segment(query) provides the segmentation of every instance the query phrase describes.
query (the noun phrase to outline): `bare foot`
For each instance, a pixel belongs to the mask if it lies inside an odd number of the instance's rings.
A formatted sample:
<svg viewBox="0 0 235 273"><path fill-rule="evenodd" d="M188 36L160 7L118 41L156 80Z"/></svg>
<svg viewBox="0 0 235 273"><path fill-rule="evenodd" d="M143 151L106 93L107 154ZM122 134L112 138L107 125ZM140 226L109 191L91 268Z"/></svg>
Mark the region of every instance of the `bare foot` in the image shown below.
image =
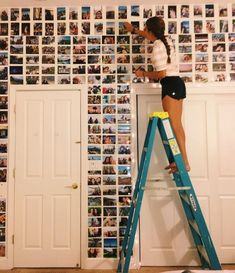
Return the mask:
<svg viewBox="0 0 235 273"><path fill-rule="evenodd" d="M178 171L178 169L175 162L172 163L165 167L165 170L168 170L168 173L171 174ZM191 169L189 164L188 164L186 165L185 166L186 170L188 173Z"/></svg>

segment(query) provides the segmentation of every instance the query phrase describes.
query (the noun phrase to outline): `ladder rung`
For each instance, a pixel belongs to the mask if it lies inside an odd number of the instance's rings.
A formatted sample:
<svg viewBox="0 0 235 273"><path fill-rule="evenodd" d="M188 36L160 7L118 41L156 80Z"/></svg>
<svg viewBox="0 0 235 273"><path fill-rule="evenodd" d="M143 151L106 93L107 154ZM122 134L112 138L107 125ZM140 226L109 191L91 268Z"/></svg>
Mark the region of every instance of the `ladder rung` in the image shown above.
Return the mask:
<svg viewBox="0 0 235 273"><path fill-rule="evenodd" d="M173 191L185 190L189 190L192 188L190 187L186 187L188 186L182 187L156 187L146 186L141 188L143 189L141 190L158 190Z"/></svg>

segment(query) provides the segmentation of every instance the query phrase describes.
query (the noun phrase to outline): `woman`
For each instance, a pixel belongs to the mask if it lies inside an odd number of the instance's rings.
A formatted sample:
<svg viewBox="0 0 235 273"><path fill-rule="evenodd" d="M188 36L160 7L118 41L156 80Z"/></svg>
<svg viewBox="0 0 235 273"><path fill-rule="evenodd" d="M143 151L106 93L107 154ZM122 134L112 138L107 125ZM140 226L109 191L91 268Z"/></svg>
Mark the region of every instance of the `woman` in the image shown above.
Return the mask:
<svg viewBox="0 0 235 273"><path fill-rule="evenodd" d="M185 142L185 135L181 120L183 107L183 99L186 98L186 89L183 81L177 74L177 68L174 48L172 42L164 35L165 29L165 25L164 20L160 17L155 16L148 19L144 30L137 29L129 23L125 23L125 27L127 31L144 37L152 42L153 42L152 63L155 71L149 71L137 70L135 73L137 77L146 77L160 80L162 88L162 102L163 110L169 113L171 122L185 165L187 171L190 171L190 167L186 151ZM176 163L173 163L166 167L170 173L177 171Z"/></svg>

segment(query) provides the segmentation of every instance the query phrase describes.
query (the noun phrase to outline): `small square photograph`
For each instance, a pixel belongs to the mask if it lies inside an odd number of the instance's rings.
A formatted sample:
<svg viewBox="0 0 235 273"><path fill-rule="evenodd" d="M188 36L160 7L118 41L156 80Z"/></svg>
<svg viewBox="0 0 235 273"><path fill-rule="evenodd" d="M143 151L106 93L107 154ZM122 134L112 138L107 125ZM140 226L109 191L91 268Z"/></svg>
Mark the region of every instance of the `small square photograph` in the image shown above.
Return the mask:
<svg viewBox="0 0 235 273"><path fill-rule="evenodd" d="M0 36L0 50L3 51L7 51L8 49L8 37L1 38Z"/></svg>
<svg viewBox="0 0 235 273"><path fill-rule="evenodd" d="M119 210L119 216L129 216L130 210L130 208L128 207L120 207Z"/></svg>
<svg viewBox="0 0 235 273"><path fill-rule="evenodd" d="M208 78L207 74L195 74L195 82L198 83L207 83L208 82Z"/></svg>
<svg viewBox="0 0 235 273"><path fill-rule="evenodd" d="M198 43L200 44L196 43L195 46L195 51L198 52L208 52L208 44L206 43Z"/></svg>
<svg viewBox="0 0 235 273"><path fill-rule="evenodd" d="M101 37L97 36L89 36L88 39L88 44L101 44Z"/></svg>
<svg viewBox="0 0 235 273"><path fill-rule="evenodd" d="M21 20L24 21L30 21L31 18L30 13L30 8L22 8L21 11Z"/></svg>
<svg viewBox="0 0 235 273"><path fill-rule="evenodd" d="M8 23L0 23L0 36L8 36Z"/></svg>
<svg viewBox="0 0 235 273"><path fill-rule="evenodd" d="M103 176L103 185L116 185L116 176Z"/></svg>
<svg viewBox="0 0 235 273"><path fill-rule="evenodd" d="M195 62L208 62L208 54L206 53L197 53L195 56Z"/></svg>
<svg viewBox="0 0 235 273"><path fill-rule="evenodd" d="M117 122L118 120L118 124L130 124L131 122L131 115L118 115Z"/></svg>
<svg viewBox="0 0 235 273"><path fill-rule="evenodd" d="M131 197L127 196L122 196L120 197L119 198L119 206L130 206L131 204Z"/></svg>
<svg viewBox="0 0 235 273"><path fill-rule="evenodd" d="M70 7L69 10L69 20L78 20L78 9L74 7Z"/></svg>
<svg viewBox="0 0 235 273"><path fill-rule="evenodd" d="M127 36L118 35L117 38L117 44L130 44L130 38L131 37Z"/></svg>
<svg viewBox="0 0 235 273"><path fill-rule="evenodd" d="M229 51L235 51L235 43L229 43Z"/></svg>
<svg viewBox="0 0 235 273"><path fill-rule="evenodd" d="M4 128L0 129L0 139L7 139L8 137L8 129L2 129Z"/></svg>
<svg viewBox="0 0 235 273"><path fill-rule="evenodd" d="M7 168L3 168L5 169L1 169L0 172L0 183L5 183L7 180ZM3 138L1 132L3 130L0 130L0 138Z"/></svg>
<svg viewBox="0 0 235 273"><path fill-rule="evenodd" d="M70 22L69 25L69 34L72 35L78 35L78 23L76 22Z"/></svg>
<svg viewBox="0 0 235 273"><path fill-rule="evenodd" d="M203 33L201 34L195 34L195 42L208 42L208 34Z"/></svg>
<svg viewBox="0 0 235 273"><path fill-rule="evenodd" d="M106 35L114 35L115 33L115 22L106 22Z"/></svg>
<svg viewBox="0 0 235 273"><path fill-rule="evenodd" d="M179 37L179 43L191 43L192 41L192 36L189 34L180 34Z"/></svg>
<svg viewBox="0 0 235 273"><path fill-rule="evenodd" d="M8 109L8 97L6 96L0 96L0 110L4 109ZM0 144L0 153L4 153L4 150L2 149L1 148L6 147L8 147L4 145L6 144L3 145L1 142Z"/></svg>
<svg viewBox="0 0 235 273"><path fill-rule="evenodd" d="M101 147L98 145L89 145L88 148L88 154L101 154Z"/></svg>
<svg viewBox="0 0 235 273"><path fill-rule="evenodd" d="M54 19L54 9L46 8L45 9L45 20L48 21L53 21Z"/></svg>
<svg viewBox="0 0 235 273"><path fill-rule="evenodd" d="M118 194L121 195L132 195L132 186L119 186L118 189Z"/></svg>
<svg viewBox="0 0 235 273"><path fill-rule="evenodd" d="M3 53L0 52L0 65L8 65L8 53L7 52Z"/></svg>
<svg viewBox="0 0 235 273"><path fill-rule="evenodd" d="M130 114L131 112L130 105L126 104L128 105L125 105L121 106L123 105L118 105L118 114Z"/></svg>
<svg viewBox="0 0 235 273"><path fill-rule="evenodd" d="M37 54L36 56L30 55L32 56L27 56L26 59L26 64L39 64L39 57Z"/></svg>
<svg viewBox="0 0 235 273"><path fill-rule="evenodd" d="M125 22L119 22L118 25L118 34L121 35L128 34L128 33L125 27Z"/></svg>
<svg viewBox="0 0 235 273"><path fill-rule="evenodd" d="M81 8L82 19L85 20L90 20L91 18L91 8L87 6L85 6Z"/></svg>
<svg viewBox="0 0 235 273"><path fill-rule="evenodd" d="M3 95L7 95L8 93L8 82L0 82L0 94Z"/></svg>
<svg viewBox="0 0 235 273"><path fill-rule="evenodd" d="M228 15L228 9L227 4L219 4L219 9L218 7L219 11L219 16L222 17L227 17Z"/></svg>
<svg viewBox="0 0 235 273"><path fill-rule="evenodd" d="M6 250L5 252L6 247L5 243L1 243L0 246L0 257L5 257L6 255Z"/></svg>
<svg viewBox="0 0 235 273"><path fill-rule="evenodd" d="M226 54L224 53L215 54L217 53L213 54L212 55L212 61L215 62L226 62Z"/></svg>
<svg viewBox="0 0 235 273"><path fill-rule="evenodd" d="M116 132L116 125L114 125L104 124L102 129L102 133L105 134L115 134Z"/></svg>
<svg viewBox="0 0 235 273"><path fill-rule="evenodd" d="M118 6L118 19L127 19L127 6Z"/></svg>
<svg viewBox="0 0 235 273"><path fill-rule="evenodd" d="M70 76L58 76L57 80L58 84L70 84L71 83L71 79Z"/></svg>
<svg viewBox="0 0 235 273"><path fill-rule="evenodd" d="M64 66L58 66L57 69L57 73L60 74L70 74L71 72L71 68L72 67L68 66L62 65Z"/></svg>
<svg viewBox="0 0 235 273"><path fill-rule="evenodd" d="M105 258L117 258L117 248L104 248L104 255L103 253L104 257Z"/></svg>
<svg viewBox="0 0 235 273"><path fill-rule="evenodd" d="M100 74L101 72L101 66L97 64L93 65L89 65L87 71L88 69L88 74Z"/></svg>
<svg viewBox="0 0 235 273"><path fill-rule="evenodd" d="M117 239L115 238L107 238L109 239L104 239L104 247L107 248L117 248Z"/></svg>
<svg viewBox="0 0 235 273"><path fill-rule="evenodd" d="M102 22L96 22L98 23L94 23L94 33L95 35L99 34L103 34L104 27Z"/></svg>
<svg viewBox="0 0 235 273"><path fill-rule="evenodd" d="M39 74L39 66L26 66L26 75L35 75Z"/></svg>
<svg viewBox="0 0 235 273"><path fill-rule="evenodd" d="M101 208L99 207L89 207L88 210L88 215L89 217L93 216L98 217L96 216L101 216ZM100 199L100 198L101 197L97 198ZM93 196L92 198L94 198Z"/></svg>
<svg viewBox="0 0 235 273"><path fill-rule="evenodd" d="M101 237L101 233L102 229L98 227L90 227L92 228L88 228L88 237Z"/></svg>
<svg viewBox="0 0 235 273"><path fill-rule="evenodd" d="M34 7L36 8L33 8L33 20L42 20L42 8L38 7Z"/></svg>
<svg viewBox="0 0 235 273"><path fill-rule="evenodd" d="M235 73L230 73L229 76L229 80L231 81L235 81Z"/></svg>
<svg viewBox="0 0 235 273"><path fill-rule="evenodd" d="M110 86L103 86L102 89L102 94L115 94L116 93L116 89L114 87Z"/></svg>
<svg viewBox="0 0 235 273"><path fill-rule="evenodd" d="M101 196L101 190L99 186L89 186L88 189L88 196Z"/></svg>
<svg viewBox="0 0 235 273"><path fill-rule="evenodd" d="M57 23L57 35L65 35L66 33L66 23L64 22L62 23Z"/></svg>
<svg viewBox="0 0 235 273"><path fill-rule="evenodd" d="M39 54L39 46L37 45L33 45L29 46L26 46L26 54Z"/></svg>
<svg viewBox="0 0 235 273"><path fill-rule="evenodd" d="M99 176L88 176L88 185L101 185L101 177Z"/></svg>
<svg viewBox="0 0 235 273"><path fill-rule="evenodd" d="M58 37L58 44L61 45L70 45L71 43L71 37L69 36L62 36Z"/></svg>
<svg viewBox="0 0 235 273"><path fill-rule="evenodd" d="M19 14L19 8L11 8L11 21L19 21L20 17Z"/></svg>
<svg viewBox="0 0 235 273"><path fill-rule="evenodd" d="M8 68L6 67L0 67L0 80L7 80L8 78Z"/></svg>
<svg viewBox="0 0 235 273"><path fill-rule="evenodd" d="M124 136L126 135L119 135L118 138L118 144L131 144L131 136L129 135Z"/></svg>
<svg viewBox="0 0 235 273"><path fill-rule="evenodd" d="M39 82L39 76L26 76L26 84L30 85L39 84L40 80Z"/></svg>
<svg viewBox="0 0 235 273"><path fill-rule="evenodd" d="M92 248L88 248L88 258L101 258L102 256L102 249L100 248L96 248L90 247Z"/></svg>
<svg viewBox="0 0 235 273"><path fill-rule="evenodd" d="M117 206L117 201L116 197L103 197L103 206ZM114 220L113 222L115 223Z"/></svg>
<svg viewBox="0 0 235 273"><path fill-rule="evenodd" d="M101 94L101 86L99 85L97 86L88 86L88 94Z"/></svg>
<svg viewBox="0 0 235 273"><path fill-rule="evenodd" d="M100 117L96 115L96 116L89 115L88 118L88 124L100 124L101 122Z"/></svg>
<svg viewBox="0 0 235 273"><path fill-rule="evenodd" d="M121 155L127 155L131 154L131 146L129 145L120 145L118 148L118 154Z"/></svg>
<svg viewBox="0 0 235 273"><path fill-rule="evenodd" d="M180 27L181 34L182 33L189 33L190 32L190 28L189 21L182 21Z"/></svg>
<svg viewBox="0 0 235 273"><path fill-rule="evenodd" d="M130 66L128 65L118 65L117 68L117 73L120 74L129 74L130 72Z"/></svg>
<svg viewBox="0 0 235 273"><path fill-rule="evenodd" d="M114 75L106 75L102 77L102 83L105 84L111 84L116 82L116 76Z"/></svg>
<svg viewBox="0 0 235 273"><path fill-rule="evenodd" d="M88 84L95 84L96 85L101 83L101 76L97 75L91 75L93 76L88 76L88 80L87 78Z"/></svg>
<svg viewBox="0 0 235 273"><path fill-rule="evenodd" d="M115 74L116 72L116 66L114 65L103 65L102 68L102 73L105 74Z"/></svg>
<svg viewBox="0 0 235 273"><path fill-rule="evenodd" d="M185 53L187 54L179 54L179 61L182 63L191 63L192 61L192 54L190 53L191 54Z"/></svg>
<svg viewBox="0 0 235 273"><path fill-rule="evenodd" d="M89 135L88 138L88 144L101 144L101 136L99 135Z"/></svg>
<svg viewBox="0 0 235 273"><path fill-rule="evenodd" d="M113 145L105 146L107 145L103 146L103 154L114 154L115 152L115 145Z"/></svg>
<svg viewBox="0 0 235 273"><path fill-rule="evenodd" d="M203 6L201 5L194 5L193 9L193 13L194 17L202 17L203 15Z"/></svg>
<svg viewBox="0 0 235 273"><path fill-rule="evenodd" d="M58 45L57 52L58 54L69 55L71 53L71 49L70 45L60 45L59 47Z"/></svg>
<svg viewBox="0 0 235 273"><path fill-rule="evenodd" d="M215 73L214 76L214 81L217 82L225 82L226 80L226 73L218 73L220 74Z"/></svg>
<svg viewBox="0 0 235 273"><path fill-rule="evenodd" d="M54 23L45 23L45 36L53 36L54 34Z"/></svg>
<svg viewBox="0 0 235 273"><path fill-rule="evenodd" d="M177 32L177 22L175 21L169 21L168 24L168 33L171 34L176 34Z"/></svg>
<svg viewBox="0 0 235 273"><path fill-rule="evenodd" d="M199 73L204 72L208 72L208 64L204 63L205 64L195 64L195 71L197 72L201 72Z"/></svg>
<svg viewBox="0 0 235 273"><path fill-rule="evenodd" d="M95 20L98 20L103 19L103 13L102 6L98 7L94 7L93 10L93 15Z"/></svg>
<svg viewBox="0 0 235 273"><path fill-rule="evenodd" d="M102 64L115 64L115 55L102 55Z"/></svg>
<svg viewBox="0 0 235 273"><path fill-rule="evenodd" d="M226 47L225 43L213 43L212 47L212 51L215 52L225 52L226 48Z"/></svg>
<svg viewBox="0 0 235 273"><path fill-rule="evenodd" d="M0 20L3 21L8 21L8 16L9 18L8 14L8 10L6 9L0 9Z"/></svg>
<svg viewBox="0 0 235 273"><path fill-rule="evenodd" d="M229 31L228 26L228 20L219 20L220 33L221 32L228 32Z"/></svg>
<svg viewBox="0 0 235 273"><path fill-rule="evenodd" d="M0 211L1 213L6 212L6 199L4 198L0 198Z"/></svg>
<svg viewBox="0 0 235 273"><path fill-rule="evenodd" d="M28 36L31 35L30 27L30 23L22 23L21 26L21 31L22 35Z"/></svg>
<svg viewBox="0 0 235 273"><path fill-rule="evenodd" d="M214 4L206 4L205 7L205 16L208 17L214 17Z"/></svg>
<svg viewBox="0 0 235 273"><path fill-rule="evenodd" d="M143 9L143 18L149 18L153 16L153 13L152 6L144 6Z"/></svg>
<svg viewBox="0 0 235 273"><path fill-rule="evenodd" d="M215 21L213 20L206 20L206 31L209 33L214 33L215 31Z"/></svg>
<svg viewBox="0 0 235 273"><path fill-rule="evenodd" d="M135 17L139 17L140 15L140 6L138 5L131 5L131 16Z"/></svg>
<svg viewBox="0 0 235 273"><path fill-rule="evenodd" d="M101 132L101 126L99 125L88 125L88 134L100 134Z"/></svg>
<svg viewBox="0 0 235 273"><path fill-rule="evenodd" d="M118 175L126 175L130 176L131 174L131 167L129 166L118 166Z"/></svg>
<svg viewBox="0 0 235 273"><path fill-rule="evenodd" d="M104 115L103 118L103 123L106 124L116 124L116 116L114 115Z"/></svg>
<svg viewBox="0 0 235 273"><path fill-rule="evenodd" d="M116 170L115 166L109 166L111 165L107 166L103 166L103 172L102 170L103 175L116 175Z"/></svg>
<svg viewBox="0 0 235 273"><path fill-rule="evenodd" d="M58 55L57 58L57 63L60 64L70 64L71 58L70 60L70 55ZM43 56L45 56L44 54Z"/></svg>
<svg viewBox="0 0 235 273"><path fill-rule="evenodd" d="M39 37L35 36L27 36L26 39L26 44L31 45L39 45Z"/></svg>
<svg viewBox="0 0 235 273"><path fill-rule="evenodd" d="M113 6L107 6L106 9L106 19L115 19L115 7Z"/></svg>
<svg viewBox="0 0 235 273"><path fill-rule="evenodd" d="M43 46L42 49L42 54L55 54L55 47L53 46Z"/></svg>
<svg viewBox="0 0 235 273"><path fill-rule="evenodd" d="M91 217L93 218L88 218L88 227L100 227L101 225L102 219L97 217Z"/></svg>
<svg viewBox="0 0 235 273"><path fill-rule="evenodd" d="M101 197L88 197L88 206L101 206ZM93 216L97 216L99 215L95 215Z"/></svg>
<svg viewBox="0 0 235 273"><path fill-rule="evenodd" d="M190 6L188 5L181 5L180 11L181 17L182 18L189 18L190 12Z"/></svg>
<svg viewBox="0 0 235 273"><path fill-rule="evenodd" d="M192 46L190 45L180 45L179 48L179 53L192 53ZM197 47L197 44L196 45Z"/></svg>
<svg viewBox="0 0 235 273"><path fill-rule="evenodd" d="M118 185L131 185L132 184L131 177L127 176L118 176Z"/></svg>
<svg viewBox="0 0 235 273"><path fill-rule="evenodd" d="M107 238L110 237L117 237L117 229L113 227L107 227L103 228L103 237Z"/></svg>
<svg viewBox="0 0 235 273"><path fill-rule="evenodd" d="M42 84L55 84L55 77L53 76L42 76L41 80L42 82Z"/></svg>
<svg viewBox="0 0 235 273"><path fill-rule="evenodd" d="M42 23L34 23L33 28L33 34L37 36L41 36L42 34Z"/></svg>
<svg viewBox="0 0 235 273"><path fill-rule="evenodd" d="M231 71L235 71L235 63L231 63L229 64L230 70Z"/></svg>
<svg viewBox="0 0 235 273"><path fill-rule="evenodd" d="M135 63L144 64L145 62L145 56L141 55L136 55L138 54L132 56L132 62ZM123 58L121 59L120 59L119 63L129 63L129 55L125 55L121 57Z"/></svg>
<svg viewBox="0 0 235 273"><path fill-rule="evenodd" d="M106 196L116 195L116 186L111 186L107 187L103 187L103 195ZM104 208L104 216L115 216L117 215L117 211L116 208Z"/></svg>
<svg viewBox="0 0 235 273"><path fill-rule="evenodd" d="M104 104L115 104L116 102L116 96L114 95L104 95L102 98L103 105Z"/></svg>
<svg viewBox="0 0 235 273"><path fill-rule="evenodd" d="M103 135L103 139L102 143L105 144L116 144L116 135Z"/></svg>
<svg viewBox="0 0 235 273"><path fill-rule="evenodd" d="M179 72L181 73L185 73L192 72L192 64L188 63L190 64L185 63L183 64L179 64Z"/></svg>
<svg viewBox="0 0 235 273"><path fill-rule="evenodd" d="M66 20L66 8L64 7L57 7L57 20Z"/></svg>
<svg viewBox="0 0 235 273"><path fill-rule="evenodd" d="M213 63L212 70L215 71L219 72L222 71L226 71L226 63Z"/></svg>
<svg viewBox="0 0 235 273"><path fill-rule="evenodd" d="M164 5L157 5L155 8L155 16L162 17L163 19L164 15Z"/></svg>
<svg viewBox="0 0 235 273"><path fill-rule="evenodd" d="M102 247L102 242L101 238L89 238L88 241L88 247L93 247L91 248L96 247Z"/></svg>
<svg viewBox="0 0 235 273"><path fill-rule="evenodd" d="M132 48L132 54L144 54L145 52L145 46L143 45L133 45ZM120 51L120 53L124 53L125 54L130 53L130 51L129 46L125 46L126 52ZM123 45L122 47L124 47Z"/></svg>
<svg viewBox="0 0 235 273"><path fill-rule="evenodd" d="M118 134L130 134L131 132L131 125L129 124L119 124L118 127Z"/></svg>
<svg viewBox="0 0 235 273"><path fill-rule="evenodd" d="M88 104L101 104L101 97L102 96L98 95L93 96L95 95L90 96L89 94L88 99Z"/></svg>
<svg viewBox="0 0 235 273"><path fill-rule="evenodd" d="M102 44L107 44L105 45L110 44L115 44L115 36L109 36L105 35L103 36L102 37Z"/></svg>
<svg viewBox="0 0 235 273"><path fill-rule="evenodd" d="M168 17L169 19L173 19L177 18L177 6L175 5L169 5L168 8Z"/></svg>
<svg viewBox="0 0 235 273"><path fill-rule="evenodd" d="M5 156L0 156L0 168L7 167L7 157ZM7 115L5 112L5 115L2 115L1 113L0 118L0 123L2 124L7 122Z"/></svg>
<svg viewBox="0 0 235 273"><path fill-rule="evenodd" d="M194 23L194 33L202 33L203 31L203 21L201 20L195 20Z"/></svg>

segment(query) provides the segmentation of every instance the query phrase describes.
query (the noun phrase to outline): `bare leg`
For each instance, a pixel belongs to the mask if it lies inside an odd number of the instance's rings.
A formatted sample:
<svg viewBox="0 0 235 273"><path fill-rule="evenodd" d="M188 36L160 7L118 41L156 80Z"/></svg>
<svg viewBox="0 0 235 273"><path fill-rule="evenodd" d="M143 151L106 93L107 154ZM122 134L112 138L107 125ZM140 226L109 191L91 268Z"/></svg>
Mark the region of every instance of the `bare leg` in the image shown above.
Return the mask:
<svg viewBox="0 0 235 273"><path fill-rule="evenodd" d="M175 134L185 165L187 171L190 171L190 167L187 155L185 143L185 134L181 119L182 115L183 105L183 100L178 100L174 99L169 96L165 96L162 101L162 104L164 111L168 112L173 130ZM173 171L177 171L173 169L177 167L172 166L172 169L170 165L169 169L170 168Z"/></svg>

